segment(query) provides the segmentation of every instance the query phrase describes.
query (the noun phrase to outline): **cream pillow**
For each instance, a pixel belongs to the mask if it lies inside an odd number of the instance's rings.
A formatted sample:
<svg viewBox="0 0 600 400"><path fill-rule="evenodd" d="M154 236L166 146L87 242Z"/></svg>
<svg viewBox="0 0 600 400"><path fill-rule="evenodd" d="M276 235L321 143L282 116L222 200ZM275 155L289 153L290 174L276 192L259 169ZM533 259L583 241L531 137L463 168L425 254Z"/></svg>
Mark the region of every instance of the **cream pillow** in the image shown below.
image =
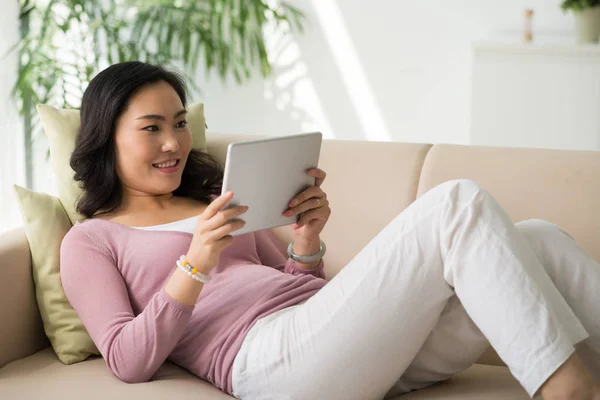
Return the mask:
<svg viewBox="0 0 600 400"><path fill-rule="evenodd" d="M42 319L45 333L60 361L66 364L70 364L85 360L88 356L100 354L83 324L68 300L62 287L59 271L59 258L61 242L72 225L58 198L45 194L31 191L14 184L14 188L24 221L24 226L32 257L32 272L35 288L35 295Z"/></svg>
<svg viewBox="0 0 600 400"><path fill-rule="evenodd" d="M56 179L59 198L72 223L83 217L76 212L76 201L81 192L77 182L73 180L74 172L70 166L70 157L75 147L75 140L80 123L79 110L67 109L58 109L47 105L39 104L37 108L43 128L49 140L52 169ZM205 121L203 104L188 105L187 121L192 133L193 143L193 148L206 151Z"/></svg>

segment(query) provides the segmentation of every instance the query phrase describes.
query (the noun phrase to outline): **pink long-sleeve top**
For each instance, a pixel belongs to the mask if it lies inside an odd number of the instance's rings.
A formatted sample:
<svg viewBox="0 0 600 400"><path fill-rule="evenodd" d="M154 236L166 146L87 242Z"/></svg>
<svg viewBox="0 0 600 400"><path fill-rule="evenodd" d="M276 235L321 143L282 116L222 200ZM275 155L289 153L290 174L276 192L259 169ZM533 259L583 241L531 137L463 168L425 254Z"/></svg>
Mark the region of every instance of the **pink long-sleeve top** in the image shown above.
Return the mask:
<svg viewBox="0 0 600 400"><path fill-rule="evenodd" d="M228 393L232 392L232 365L246 335L256 320L289 306L297 304L311 297L325 285L322 260L317 268L309 271L300 269L287 255L285 248L269 230L260 231L235 236L232 244L221 253L219 263L210 271L212 281L205 285L194 306L184 305L168 295L162 288L176 269L175 262L181 255L187 253L192 237L192 233L177 231L153 231L136 229L103 219L91 219L75 225L64 238L61 248L61 279L66 295L113 373L124 382L148 382L166 359L171 361Z"/></svg>

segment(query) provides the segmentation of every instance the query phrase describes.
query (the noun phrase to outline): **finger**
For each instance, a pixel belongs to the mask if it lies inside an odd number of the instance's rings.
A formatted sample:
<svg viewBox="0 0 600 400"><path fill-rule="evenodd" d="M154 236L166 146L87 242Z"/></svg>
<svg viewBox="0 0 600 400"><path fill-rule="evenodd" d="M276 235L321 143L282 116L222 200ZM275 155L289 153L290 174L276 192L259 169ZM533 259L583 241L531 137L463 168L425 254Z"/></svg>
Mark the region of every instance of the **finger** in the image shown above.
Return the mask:
<svg viewBox="0 0 600 400"><path fill-rule="evenodd" d="M221 249L223 249L231 244L233 240L234 239L232 235L226 235L221 238L222 239L215 240L215 243L219 245Z"/></svg>
<svg viewBox="0 0 600 400"><path fill-rule="evenodd" d="M326 195L323 190L316 186L312 186L299 194L287 204L290 207L294 207L309 199L314 197L317 198L326 198Z"/></svg>
<svg viewBox="0 0 600 400"><path fill-rule="evenodd" d="M240 205L238 205L225 210L222 210L217 213L216 218L220 220L222 222L229 220L247 212L248 208L248 206Z"/></svg>
<svg viewBox="0 0 600 400"><path fill-rule="evenodd" d="M313 168L308 171L308 174L315 177L315 186L320 187L325 179L327 175L326 172L318 168Z"/></svg>
<svg viewBox="0 0 600 400"><path fill-rule="evenodd" d="M329 205L329 201L325 197L321 198L315 198L311 198L307 200L301 204L297 206L287 210L284 214L286 216L290 216L303 213L310 210L320 208Z"/></svg>
<svg viewBox="0 0 600 400"><path fill-rule="evenodd" d="M230 221L215 229L209 234L209 238L215 241L217 241L228 235L228 234L232 232L240 229L245 226L246 222L240 219L236 219Z"/></svg>
<svg viewBox="0 0 600 400"><path fill-rule="evenodd" d="M208 221L208 226L210 230L214 230L241 215L248 211L248 206L237 206L224 210L218 211L216 215Z"/></svg>
<svg viewBox="0 0 600 400"><path fill-rule="evenodd" d="M205 210L202 214L205 219L210 219L213 217L230 201L233 196L233 191L228 191L215 199L207 206Z"/></svg>
<svg viewBox="0 0 600 400"><path fill-rule="evenodd" d="M320 208L318 209L314 209L310 211L305 213L296 223L296 226L299 228L307 224L311 221L315 219L321 219L325 218Z"/></svg>

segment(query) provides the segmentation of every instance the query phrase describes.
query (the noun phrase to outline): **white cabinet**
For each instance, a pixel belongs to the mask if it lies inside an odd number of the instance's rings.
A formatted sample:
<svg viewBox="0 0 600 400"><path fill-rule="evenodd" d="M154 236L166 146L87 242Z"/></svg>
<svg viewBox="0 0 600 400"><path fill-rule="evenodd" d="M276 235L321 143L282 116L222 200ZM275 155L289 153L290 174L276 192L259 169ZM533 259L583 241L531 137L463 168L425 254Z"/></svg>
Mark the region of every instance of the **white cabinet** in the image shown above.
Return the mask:
<svg viewBox="0 0 600 400"><path fill-rule="evenodd" d="M473 59L470 143L476 145L588 150L600 150L600 45L542 45L481 43L475 45Z"/></svg>

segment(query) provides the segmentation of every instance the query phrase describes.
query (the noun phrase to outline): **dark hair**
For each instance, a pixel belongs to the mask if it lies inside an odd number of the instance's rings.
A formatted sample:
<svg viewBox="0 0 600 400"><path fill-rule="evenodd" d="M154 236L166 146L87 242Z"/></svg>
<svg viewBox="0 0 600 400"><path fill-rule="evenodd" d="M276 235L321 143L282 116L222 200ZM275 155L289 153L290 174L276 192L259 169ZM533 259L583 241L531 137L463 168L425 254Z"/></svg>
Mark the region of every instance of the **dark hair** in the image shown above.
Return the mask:
<svg viewBox="0 0 600 400"><path fill-rule="evenodd" d="M184 107L186 106L186 88L184 79L178 74L159 66L134 61L115 64L102 71L93 78L84 92L80 111L81 123L76 139L75 148L70 159L70 166L75 172L74 178L84 191L77 201L77 211L88 218L99 212L108 213L118 208L122 201L122 188L116 172L116 159L114 133L117 119L124 111L131 96L144 85L162 81L169 83L178 94ZM193 149L189 154L180 185L174 192L173 195L190 197L207 203L211 202L211 195L220 195L223 177L223 165L219 159L204 152Z"/></svg>

